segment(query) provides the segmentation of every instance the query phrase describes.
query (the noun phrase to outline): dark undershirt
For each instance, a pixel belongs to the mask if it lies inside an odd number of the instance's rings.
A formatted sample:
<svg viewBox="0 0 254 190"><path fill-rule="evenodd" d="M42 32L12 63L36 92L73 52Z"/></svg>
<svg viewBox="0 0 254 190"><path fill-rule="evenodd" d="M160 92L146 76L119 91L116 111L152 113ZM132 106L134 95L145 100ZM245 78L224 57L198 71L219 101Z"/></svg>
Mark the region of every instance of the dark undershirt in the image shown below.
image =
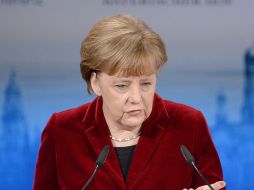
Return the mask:
<svg viewBox="0 0 254 190"><path fill-rule="evenodd" d="M126 179L131 162L136 145L131 145L133 146L121 147L115 147L115 150L118 156L118 159L120 164L121 170L125 181Z"/></svg>

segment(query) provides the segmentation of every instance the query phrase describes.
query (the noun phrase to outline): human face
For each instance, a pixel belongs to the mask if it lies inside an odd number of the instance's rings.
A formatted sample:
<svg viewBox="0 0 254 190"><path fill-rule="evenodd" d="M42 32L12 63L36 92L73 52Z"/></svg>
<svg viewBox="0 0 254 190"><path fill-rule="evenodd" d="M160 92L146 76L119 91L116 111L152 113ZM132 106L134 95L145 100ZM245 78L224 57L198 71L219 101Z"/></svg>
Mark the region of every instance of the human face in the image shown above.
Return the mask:
<svg viewBox="0 0 254 190"><path fill-rule="evenodd" d="M145 119L149 116L152 110L154 93L155 93L156 81L156 74L138 76L124 77L120 77L116 75L111 76L105 73L99 73L101 74L94 75L91 80L93 89L97 95L102 96L103 102L103 112L108 125L112 125L117 127L120 129L130 130L136 127L140 127Z"/></svg>

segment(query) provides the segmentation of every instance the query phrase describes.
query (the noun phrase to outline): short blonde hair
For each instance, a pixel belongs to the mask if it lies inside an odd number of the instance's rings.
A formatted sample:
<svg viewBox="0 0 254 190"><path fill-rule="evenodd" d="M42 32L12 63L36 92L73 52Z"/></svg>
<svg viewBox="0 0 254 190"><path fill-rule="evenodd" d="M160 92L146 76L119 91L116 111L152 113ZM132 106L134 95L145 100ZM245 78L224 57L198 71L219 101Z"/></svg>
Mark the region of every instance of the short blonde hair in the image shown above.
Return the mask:
<svg viewBox="0 0 254 190"><path fill-rule="evenodd" d="M141 20L137 19L125 14L115 15L117 16L106 17L96 23L82 43L80 52L81 58L80 67L82 76L87 84L87 89L90 94L92 91L90 79L93 72L104 72L110 75L118 74L122 76L133 76L148 75L157 72L158 69L167 62L167 55L165 46L160 36L156 33Z"/></svg>

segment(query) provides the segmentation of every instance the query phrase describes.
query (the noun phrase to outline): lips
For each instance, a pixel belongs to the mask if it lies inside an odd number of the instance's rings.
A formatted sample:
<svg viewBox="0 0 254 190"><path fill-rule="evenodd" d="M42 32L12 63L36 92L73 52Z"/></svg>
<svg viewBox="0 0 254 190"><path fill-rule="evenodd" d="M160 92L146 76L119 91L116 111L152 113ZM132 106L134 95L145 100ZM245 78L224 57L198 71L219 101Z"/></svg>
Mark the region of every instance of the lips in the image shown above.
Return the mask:
<svg viewBox="0 0 254 190"><path fill-rule="evenodd" d="M136 109L138 110L132 110L127 112L129 115L134 116L138 115L143 111L140 109Z"/></svg>

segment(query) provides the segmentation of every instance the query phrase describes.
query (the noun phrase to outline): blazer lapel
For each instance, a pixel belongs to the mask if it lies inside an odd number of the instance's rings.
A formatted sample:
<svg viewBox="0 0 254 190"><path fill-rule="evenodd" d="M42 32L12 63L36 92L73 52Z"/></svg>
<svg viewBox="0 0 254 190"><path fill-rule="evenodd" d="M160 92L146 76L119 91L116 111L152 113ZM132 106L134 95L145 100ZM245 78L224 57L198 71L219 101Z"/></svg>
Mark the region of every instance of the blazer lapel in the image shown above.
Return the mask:
<svg viewBox="0 0 254 190"><path fill-rule="evenodd" d="M164 107L163 101L159 96L155 94L154 103L153 109L151 114L147 120L143 123L141 131L141 135L138 143L136 147L128 174L126 181L127 187L128 189L132 189L130 188L135 185L135 181L137 181L141 175L140 175L144 169L151 159L165 132L165 124L168 120L168 115L165 108Z"/></svg>
<svg viewBox="0 0 254 190"><path fill-rule="evenodd" d="M103 166L108 172L109 175L111 175L115 182L119 187L119 189L125 189L125 184L121 171L118 159L111 141L109 135L109 130L104 117L102 109L102 99L98 96L90 105L83 120L85 123L85 134L94 151L97 156L97 158L105 145L109 145L110 149L109 148L109 153L105 162Z"/></svg>

